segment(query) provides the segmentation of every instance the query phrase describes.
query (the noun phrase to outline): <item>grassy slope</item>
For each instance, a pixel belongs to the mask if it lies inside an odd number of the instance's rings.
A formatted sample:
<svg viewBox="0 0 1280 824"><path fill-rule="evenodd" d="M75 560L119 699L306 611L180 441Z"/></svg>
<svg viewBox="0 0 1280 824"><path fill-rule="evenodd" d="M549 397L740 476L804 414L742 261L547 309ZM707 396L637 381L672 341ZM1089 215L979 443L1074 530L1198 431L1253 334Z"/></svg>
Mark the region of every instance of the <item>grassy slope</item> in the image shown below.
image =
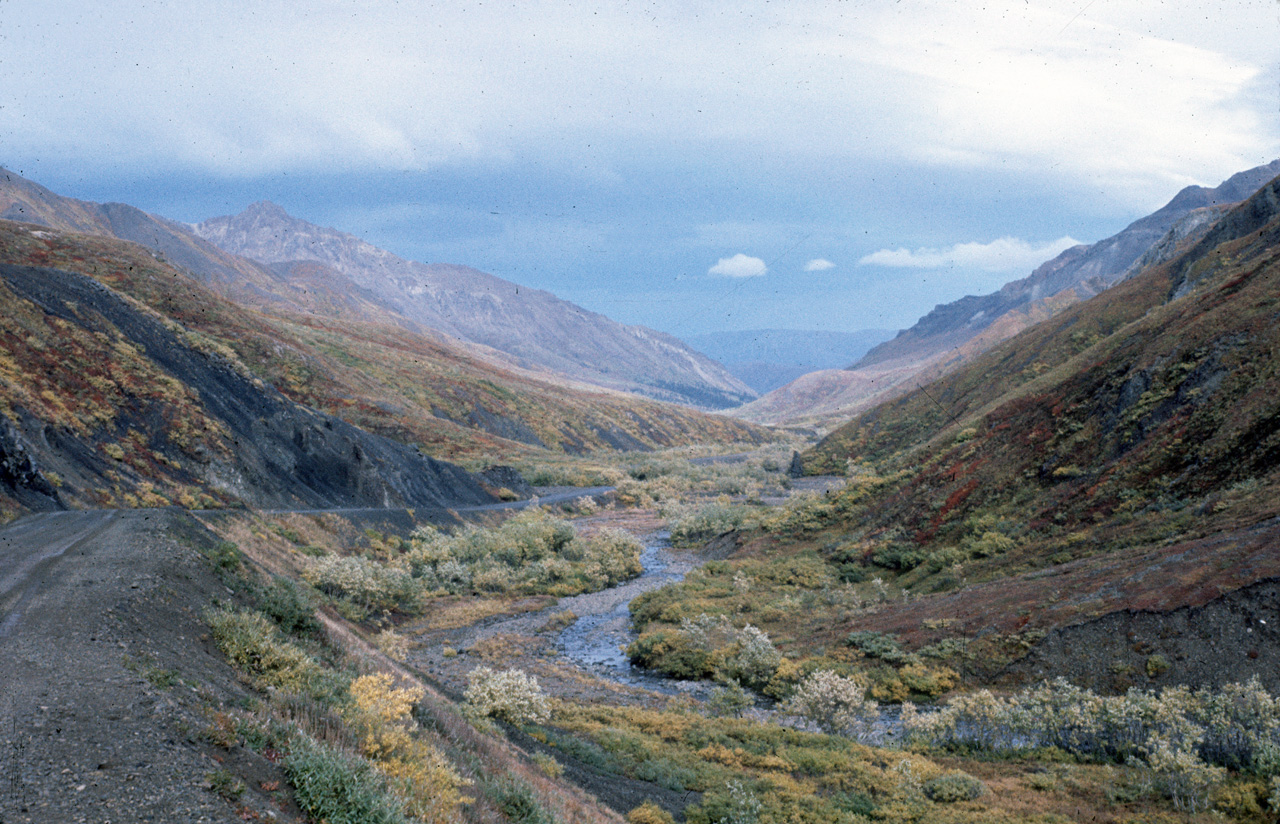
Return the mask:
<svg viewBox="0 0 1280 824"><path fill-rule="evenodd" d="M111 239L43 230L37 235L18 224L0 221L0 261L54 267L86 273L178 322L212 346L225 347L250 369L293 399L334 414L370 430L422 445L432 455L467 458L526 454L535 439L553 450L582 451L613 447L645 448L706 440L758 440L764 433L753 427L669 405L636 400L616 393L585 393L511 373L453 350L438 341L393 327L307 315L266 315L238 307L204 288L140 247ZM111 359L107 352L85 352L77 358L90 365ZM14 377L18 384L25 367L19 365Z"/></svg>

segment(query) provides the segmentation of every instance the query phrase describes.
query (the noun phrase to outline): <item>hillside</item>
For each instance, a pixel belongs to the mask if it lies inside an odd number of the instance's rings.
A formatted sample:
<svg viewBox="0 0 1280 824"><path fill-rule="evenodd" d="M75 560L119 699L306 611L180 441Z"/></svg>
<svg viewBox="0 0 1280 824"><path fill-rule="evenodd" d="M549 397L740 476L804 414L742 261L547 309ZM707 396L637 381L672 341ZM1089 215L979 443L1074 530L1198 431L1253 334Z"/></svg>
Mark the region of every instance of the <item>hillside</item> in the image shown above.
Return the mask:
<svg viewBox="0 0 1280 824"><path fill-rule="evenodd" d="M1039 267L1026 278L1009 283L993 294L967 297L936 307L912 326L876 347L847 369L848 375L824 374L820 379L802 378L798 387L785 387L735 411L738 417L760 423L826 423L854 414L937 377L1000 342L1079 301L1086 300L1148 266L1163 261L1205 234L1229 206L1248 197L1280 173L1280 160L1239 173L1213 188L1187 186L1162 208L1134 222L1119 233L1094 244L1072 247Z"/></svg>
<svg viewBox="0 0 1280 824"><path fill-rule="evenodd" d="M756 394L714 362L670 336L640 326L626 326L562 300L545 291L523 287L468 267L445 264L424 264L403 259L351 235L296 219L274 204L261 201L237 215L212 218L193 227L196 234L229 252L274 266L303 261L317 262L338 275L337 280L350 280L415 324L505 352L520 366L546 368L592 384L709 409L737 406Z"/></svg>
<svg viewBox="0 0 1280 824"><path fill-rule="evenodd" d="M903 473L880 494L875 516L856 531L881 543L868 560L890 544L899 569L911 569L924 587L939 585L947 570L929 560L935 552L953 553L971 580L1008 575L1114 551L1143 552L1166 541L1191 542L1222 535L1220 552L1247 545L1229 536L1264 524L1280 513L1280 379L1276 356L1280 343L1276 296L1280 275L1280 183L1277 179L1233 211L1187 254L1144 272L997 347L957 372L858 418L833 433L803 459L812 472L840 468L850 461L878 474ZM1004 552L964 554L985 532L977 523L992 526L1009 541ZM1280 572L1257 562L1234 569L1235 583Z"/></svg>
<svg viewBox="0 0 1280 824"><path fill-rule="evenodd" d="M398 442L364 432L340 420L294 403L257 379L226 348L194 334L88 276L48 266L23 266L0 263L0 400L5 415L0 440L0 494L4 510L181 504L189 506L237 501L257 507L407 506L439 509L494 501L478 480L456 466L433 460Z"/></svg>
<svg viewBox="0 0 1280 824"><path fill-rule="evenodd" d="M729 564L632 607L654 640L636 647L633 656L671 666L656 644L674 616L750 610L751 622L797 653L820 656L858 643L886 695L909 681L922 686L943 663L982 683L1066 674L1104 692L1136 685L1216 685L1257 675L1273 691L1280 646L1274 591L1280 564L1280 357L1280 183L1278 178L1229 213L1189 249L1016 335L929 385L868 411L836 430L801 459L807 472L849 475L839 492L797 501L744 535ZM899 646L928 653L871 661Z"/></svg>

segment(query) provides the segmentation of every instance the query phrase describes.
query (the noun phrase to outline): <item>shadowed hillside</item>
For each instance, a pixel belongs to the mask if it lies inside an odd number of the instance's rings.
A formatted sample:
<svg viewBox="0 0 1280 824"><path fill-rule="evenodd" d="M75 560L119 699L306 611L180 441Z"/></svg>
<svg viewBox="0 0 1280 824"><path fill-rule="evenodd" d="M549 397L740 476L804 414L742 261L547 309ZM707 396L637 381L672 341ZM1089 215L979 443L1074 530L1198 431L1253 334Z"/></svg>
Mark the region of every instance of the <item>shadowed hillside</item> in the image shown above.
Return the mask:
<svg viewBox="0 0 1280 824"><path fill-rule="evenodd" d="M366 433L338 419L297 405L252 376L226 349L202 339L87 276L54 268L0 264L5 428L0 443L7 496L24 507L197 504L233 500L260 507L404 506L437 508L494 501L477 479L455 466L430 459L397 442Z"/></svg>

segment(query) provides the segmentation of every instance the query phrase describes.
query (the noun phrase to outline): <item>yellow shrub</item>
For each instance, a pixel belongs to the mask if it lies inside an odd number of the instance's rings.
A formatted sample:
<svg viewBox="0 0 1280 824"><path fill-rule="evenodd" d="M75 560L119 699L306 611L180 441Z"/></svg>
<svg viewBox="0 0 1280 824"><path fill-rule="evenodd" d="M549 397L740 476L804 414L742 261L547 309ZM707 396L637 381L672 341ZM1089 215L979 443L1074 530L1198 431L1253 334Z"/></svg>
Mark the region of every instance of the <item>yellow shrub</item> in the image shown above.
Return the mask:
<svg viewBox="0 0 1280 824"><path fill-rule="evenodd" d="M674 824L674 817L651 801L646 801L641 805L631 810L626 817L627 824Z"/></svg>
<svg viewBox="0 0 1280 824"><path fill-rule="evenodd" d="M393 686L393 677L383 672L359 677L351 683L350 692L355 705L352 711L354 726L360 731L362 752L385 774L393 780L397 792L411 815L431 822L452 820L454 810L463 800L459 790L463 781L442 753L434 746L413 736L412 708L424 695L421 687L398 688Z"/></svg>

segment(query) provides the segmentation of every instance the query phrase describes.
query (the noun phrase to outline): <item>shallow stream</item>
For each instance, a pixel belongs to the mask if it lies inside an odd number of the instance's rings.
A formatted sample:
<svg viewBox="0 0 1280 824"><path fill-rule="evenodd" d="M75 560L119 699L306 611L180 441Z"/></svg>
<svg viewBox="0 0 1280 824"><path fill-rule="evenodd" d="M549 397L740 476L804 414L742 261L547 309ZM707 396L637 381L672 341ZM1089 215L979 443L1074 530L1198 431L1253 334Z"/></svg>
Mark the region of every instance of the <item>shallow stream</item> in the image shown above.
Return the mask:
<svg viewBox="0 0 1280 824"><path fill-rule="evenodd" d="M611 589L561 599L557 609L573 611L579 618L558 635L556 644L560 654L597 677L622 684L670 694L689 694L701 696L710 690L709 685L673 680L632 666L625 652L626 647L637 638L631 623L628 603L641 594L681 580L700 563L692 557L675 555L671 550L668 533L660 532L645 536L641 559L642 574Z"/></svg>

